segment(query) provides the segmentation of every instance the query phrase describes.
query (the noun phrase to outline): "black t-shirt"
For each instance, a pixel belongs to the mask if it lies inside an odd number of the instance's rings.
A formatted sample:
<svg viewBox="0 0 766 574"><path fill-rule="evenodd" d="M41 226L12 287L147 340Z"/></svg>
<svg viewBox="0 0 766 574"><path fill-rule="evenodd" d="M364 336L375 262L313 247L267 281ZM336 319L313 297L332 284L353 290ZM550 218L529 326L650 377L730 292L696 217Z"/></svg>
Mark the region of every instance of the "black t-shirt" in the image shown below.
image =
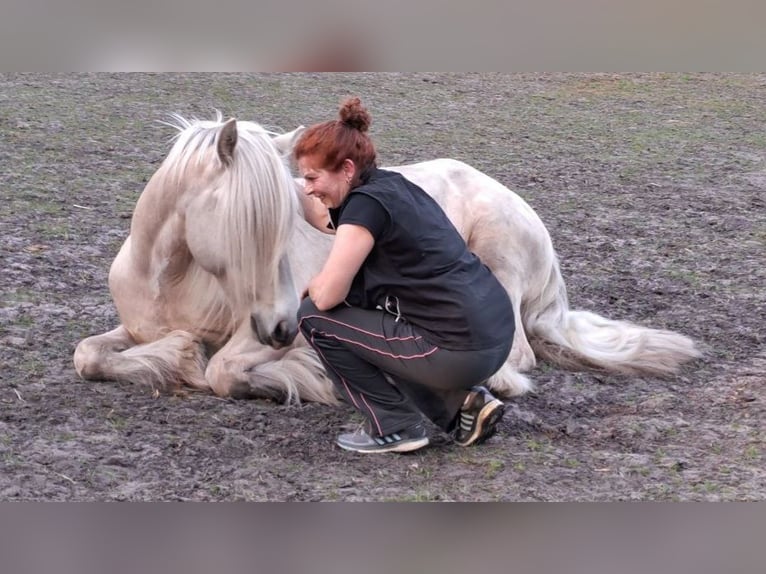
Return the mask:
<svg viewBox="0 0 766 574"><path fill-rule="evenodd" d="M428 332L428 338L445 348L456 350L475 350L493 347L509 340L513 333L513 314L508 294L488 268L473 254L441 208L425 191L396 172L375 169L360 187L354 188L339 208L330 210L334 225L355 224L367 228L375 239L374 246L354 280L346 301L351 305L369 308L384 306L386 297L398 299L398 308L404 318Z"/></svg>

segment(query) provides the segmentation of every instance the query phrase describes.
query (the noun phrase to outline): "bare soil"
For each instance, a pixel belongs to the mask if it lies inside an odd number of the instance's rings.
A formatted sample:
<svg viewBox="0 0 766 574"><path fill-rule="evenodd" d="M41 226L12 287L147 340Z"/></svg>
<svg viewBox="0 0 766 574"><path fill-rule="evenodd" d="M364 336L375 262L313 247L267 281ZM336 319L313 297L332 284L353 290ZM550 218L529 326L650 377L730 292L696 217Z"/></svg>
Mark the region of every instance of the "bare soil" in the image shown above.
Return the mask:
<svg viewBox="0 0 766 574"><path fill-rule="evenodd" d="M766 491L764 445L766 270L766 75L700 74L468 74L0 75L0 500L286 500L407 501L762 500ZM338 450L332 439L353 417L350 408L225 400L206 395L158 396L131 384L83 383L73 371L72 352L79 339L113 328L118 321L105 283L109 266L128 230L132 208L146 181L167 152L174 131L158 122L172 112L208 119L215 111L283 130L334 117L341 96L358 93L371 109L383 166L447 156L467 161L517 191L536 209L551 232L574 307L685 333L698 341L705 357L667 379L566 372L544 363L531 373L537 392L511 401L498 434L481 447L463 449L433 431L433 446L410 455L362 456Z"/></svg>

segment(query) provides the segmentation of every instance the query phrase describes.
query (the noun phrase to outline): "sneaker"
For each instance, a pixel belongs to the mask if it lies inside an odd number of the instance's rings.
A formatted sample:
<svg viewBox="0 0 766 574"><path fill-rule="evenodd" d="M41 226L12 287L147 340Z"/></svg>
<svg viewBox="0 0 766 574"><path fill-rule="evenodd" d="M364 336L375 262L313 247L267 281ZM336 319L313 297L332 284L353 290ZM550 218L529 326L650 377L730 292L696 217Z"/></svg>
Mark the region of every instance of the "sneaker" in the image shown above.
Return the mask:
<svg viewBox="0 0 766 574"><path fill-rule="evenodd" d="M463 447L482 443L495 433L497 424L503 417L505 405L491 394L489 390L482 386L473 386L460 410L458 424L455 435L455 442Z"/></svg>
<svg viewBox="0 0 766 574"><path fill-rule="evenodd" d="M364 430L360 430L354 433L340 434L336 440L336 444L343 449L362 453L409 452L419 449L429 444L427 433L423 423L419 423L413 426L403 430L379 437L370 435Z"/></svg>

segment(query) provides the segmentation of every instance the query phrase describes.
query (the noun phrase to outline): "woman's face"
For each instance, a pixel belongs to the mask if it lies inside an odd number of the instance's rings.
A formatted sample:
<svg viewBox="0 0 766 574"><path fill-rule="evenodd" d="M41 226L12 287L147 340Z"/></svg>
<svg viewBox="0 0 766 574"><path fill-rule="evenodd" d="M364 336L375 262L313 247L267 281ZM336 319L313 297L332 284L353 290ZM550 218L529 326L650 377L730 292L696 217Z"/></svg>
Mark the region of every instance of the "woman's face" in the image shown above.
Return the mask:
<svg viewBox="0 0 766 574"><path fill-rule="evenodd" d="M297 161L299 172L304 180L304 191L307 195L317 197L327 208L336 208L340 206L350 191L350 183L353 176L353 162L347 159L339 171L335 172L318 167L319 163L312 156L303 156Z"/></svg>

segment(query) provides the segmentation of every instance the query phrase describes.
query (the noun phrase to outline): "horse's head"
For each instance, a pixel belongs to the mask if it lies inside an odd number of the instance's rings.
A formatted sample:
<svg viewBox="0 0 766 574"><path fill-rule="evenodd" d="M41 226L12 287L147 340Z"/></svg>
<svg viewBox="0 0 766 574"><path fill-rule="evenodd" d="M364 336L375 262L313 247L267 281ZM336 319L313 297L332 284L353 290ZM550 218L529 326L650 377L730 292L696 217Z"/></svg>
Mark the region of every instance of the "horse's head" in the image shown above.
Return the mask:
<svg viewBox="0 0 766 574"><path fill-rule="evenodd" d="M260 342L278 348L291 344L297 333L297 315L299 296L295 286L288 256L288 249L299 209L293 181L281 148L289 145L297 131L276 139L261 126L252 122L222 121L220 115L217 122L185 122L174 150L182 145L175 158L169 156L170 163L185 172L178 175L178 187L189 189L185 204L185 232L190 253L202 268L215 276L225 295L234 320L241 329L246 321Z"/></svg>

